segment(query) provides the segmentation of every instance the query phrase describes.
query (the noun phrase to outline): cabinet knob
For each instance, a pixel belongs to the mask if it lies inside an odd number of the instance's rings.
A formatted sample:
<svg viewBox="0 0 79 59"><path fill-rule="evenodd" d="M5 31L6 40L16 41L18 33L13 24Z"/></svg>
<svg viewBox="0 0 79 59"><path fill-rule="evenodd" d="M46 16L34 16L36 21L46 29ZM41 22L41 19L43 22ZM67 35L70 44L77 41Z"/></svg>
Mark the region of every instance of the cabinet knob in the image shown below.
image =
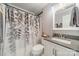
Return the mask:
<svg viewBox="0 0 79 59"><path fill-rule="evenodd" d="M57 50L55 48L55 56L57 56Z"/></svg>
<svg viewBox="0 0 79 59"><path fill-rule="evenodd" d="M53 55L56 56L57 56L57 52L56 49L53 48Z"/></svg>
<svg viewBox="0 0 79 59"><path fill-rule="evenodd" d="M74 56L77 56L75 54L74 52Z"/></svg>
<svg viewBox="0 0 79 59"><path fill-rule="evenodd" d="M55 57L54 49L53 47L53 54Z"/></svg>

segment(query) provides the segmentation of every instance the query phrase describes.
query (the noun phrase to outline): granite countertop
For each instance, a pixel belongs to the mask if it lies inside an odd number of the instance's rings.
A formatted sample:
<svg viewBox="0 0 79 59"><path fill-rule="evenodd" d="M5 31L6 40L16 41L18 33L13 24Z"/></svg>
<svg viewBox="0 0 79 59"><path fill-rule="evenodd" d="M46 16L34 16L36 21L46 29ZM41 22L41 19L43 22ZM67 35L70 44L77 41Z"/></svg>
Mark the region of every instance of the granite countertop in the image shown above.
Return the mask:
<svg viewBox="0 0 79 59"><path fill-rule="evenodd" d="M52 43L54 43L62 46L76 51L79 52L79 40L74 40L76 39L72 40L74 39L61 39L62 40L67 40L71 42L71 44L67 44L53 40L54 39L59 39L61 38L55 37L51 37L53 38L44 38L44 40L46 40Z"/></svg>

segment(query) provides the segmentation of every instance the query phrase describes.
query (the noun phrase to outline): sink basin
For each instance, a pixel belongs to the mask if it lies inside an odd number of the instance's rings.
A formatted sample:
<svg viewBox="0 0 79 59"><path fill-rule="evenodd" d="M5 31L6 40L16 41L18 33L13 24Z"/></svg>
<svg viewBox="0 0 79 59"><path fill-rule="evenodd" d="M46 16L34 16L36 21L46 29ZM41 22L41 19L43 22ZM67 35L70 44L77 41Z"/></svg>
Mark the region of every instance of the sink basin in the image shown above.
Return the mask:
<svg viewBox="0 0 79 59"><path fill-rule="evenodd" d="M55 41L67 44L71 44L71 41L62 39L56 38L52 38L53 41Z"/></svg>

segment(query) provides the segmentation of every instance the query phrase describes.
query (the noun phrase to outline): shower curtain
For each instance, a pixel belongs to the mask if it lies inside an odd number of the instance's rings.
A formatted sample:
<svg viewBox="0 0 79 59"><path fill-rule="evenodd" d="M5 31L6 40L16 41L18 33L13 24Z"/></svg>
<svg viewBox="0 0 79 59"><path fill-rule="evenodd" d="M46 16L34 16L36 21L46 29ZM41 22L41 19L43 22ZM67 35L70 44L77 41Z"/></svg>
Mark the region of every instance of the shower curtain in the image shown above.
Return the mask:
<svg viewBox="0 0 79 59"><path fill-rule="evenodd" d="M20 55L18 56L22 55L20 56L24 55L22 56L26 55L30 55L31 49L34 45L38 43L40 36L39 32L40 34L39 30L40 32L39 27L40 27L39 24L40 26L39 21L39 17L38 17L27 12L25 12L16 8L10 6L6 6L5 9L5 38L4 43L5 41L4 46L4 55L15 56Z"/></svg>
<svg viewBox="0 0 79 59"><path fill-rule="evenodd" d="M2 5L0 3L0 55L1 57L3 50L3 46L2 48L3 44L3 19L2 21L3 18L3 14L2 16L3 12L2 14L3 8L2 10Z"/></svg>

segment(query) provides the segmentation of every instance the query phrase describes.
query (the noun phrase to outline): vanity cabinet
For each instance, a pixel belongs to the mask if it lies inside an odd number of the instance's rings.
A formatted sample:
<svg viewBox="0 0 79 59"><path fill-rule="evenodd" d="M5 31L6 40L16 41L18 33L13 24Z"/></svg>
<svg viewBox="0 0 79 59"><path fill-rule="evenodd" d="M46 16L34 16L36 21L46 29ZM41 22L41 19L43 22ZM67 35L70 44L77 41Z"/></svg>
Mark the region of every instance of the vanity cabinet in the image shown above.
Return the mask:
<svg viewBox="0 0 79 59"><path fill-rule="evenodd" d="M74 55L76 56L79 56L79 52L76 52L76 50Z"/></svg>
<svg viewBox="0 0 79 59"><path fill-rule="evenodd" d="M74 56L75 54L73 50L67 48L57 45L56 45L55 49L56 53L56 56Z"/></svg>
<svg viewBox="0 0 79 59"><path fill-rule="evenodd" d="M51 42L46 40L42 40L42 44L45 46L44 51L44 55L47 56L79 56L79 52L77 52L75 51L64 47Z"/></svg>
<svg viewBox="0 0 79 59"><path fill-rule="evenodd" d="M42 40L42 44L44 45L44 56L50 56L54 55L53 50L54 52L54 47L53 43L48 42L50 41Z"/></svg>

